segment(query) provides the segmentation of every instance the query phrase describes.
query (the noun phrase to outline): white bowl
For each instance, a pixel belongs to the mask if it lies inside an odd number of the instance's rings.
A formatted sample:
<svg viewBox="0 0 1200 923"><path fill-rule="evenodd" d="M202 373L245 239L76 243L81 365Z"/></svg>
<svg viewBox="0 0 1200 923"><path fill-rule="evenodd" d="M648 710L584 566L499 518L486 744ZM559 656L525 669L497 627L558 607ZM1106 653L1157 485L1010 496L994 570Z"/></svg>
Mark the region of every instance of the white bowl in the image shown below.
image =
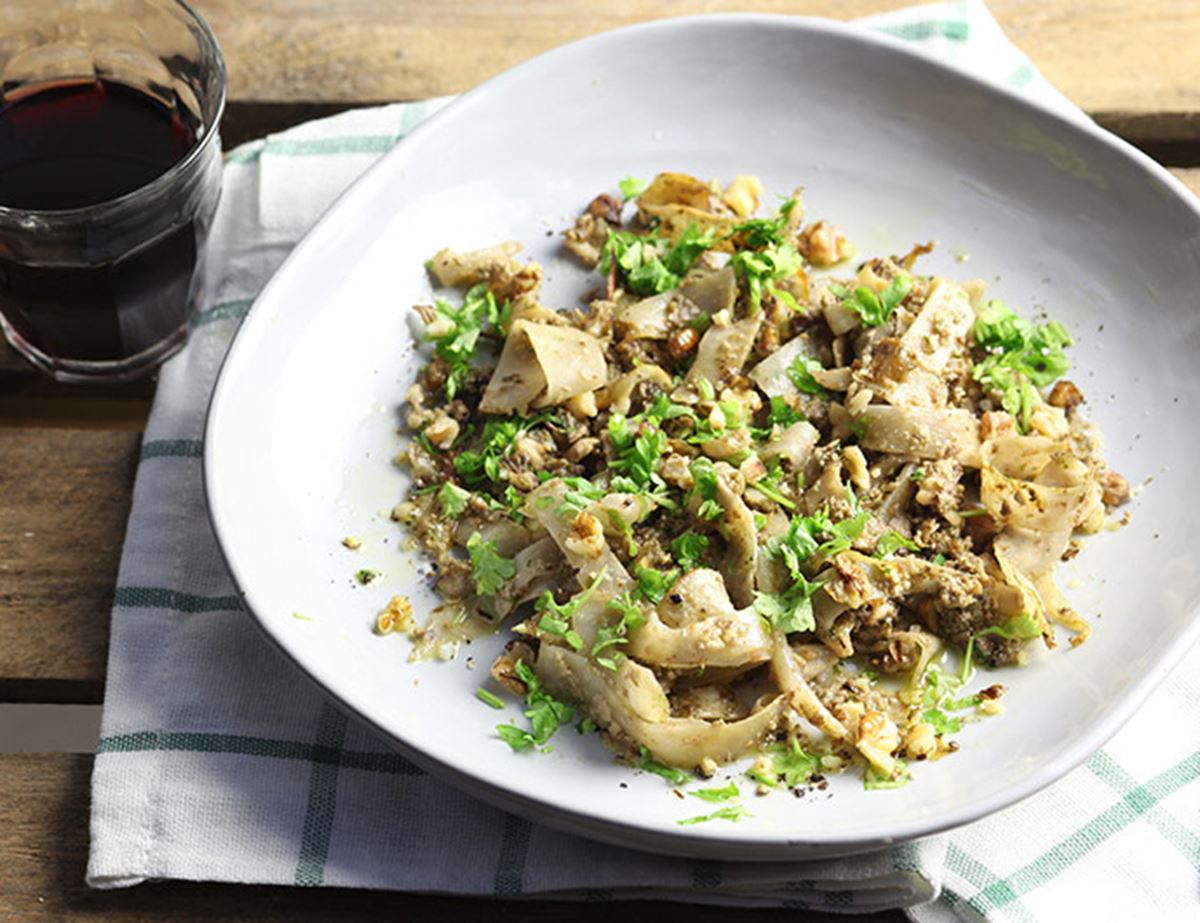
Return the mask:
<svg viewBox="0 0 1200 923"><path fill-rule="evenodd" d="M1200 350L1200 213L1190 193L1148 158L1100 129L1071 121L861 29L821 21L760 16L720 16L668 21L608 33L558 49L491 80L429 120L346 193L299 246L258 299L230 351L212 401L206 438L205 477L213 525L235 581L265 633L333 696L422 766L490 802L580 834L651 850L730 859L781 859L855 852L961 825L1029 795L1075 767L1121 725L1199 634L1200 558L1191 517L1200 507L1200 486L1187 461L1200 455L1192 414L1200 394L1194 355ZM462 249L517 239L547 268L547 302L570 306L590 283L559 251L557 234L594 195L628 174L648 178L661 169L722 177L755 172L775 194L804 183L809 215L831 217L868 254L904 252L913 242L940 241L924 271L989 279L994 293L1025 314L1046 310L1075 334L1072 373L1107 438L1109 462L1134 483L1153 479L1133 505L1132 525L1092 539L1063 575L1070 596L1096 627L1087 645L1036 656L1030 668L978 677L1008 684L1007 713L962 731L959 754L917 768L915 782L900 790L864 792L856 777L839 778L815 797L747 799L753 818L680 827L677 820L705 809L703 801L679 802L662 779L616 765L598 739L560 730L552 754L512 753L492 732L503 716L472 698L503 638L477 642L450 663L408 664L409 641L372 634L373 616L395 592L410 594L421 612L434 603L418 563L398 550L403 535L387 516L405 488L396 466L398 405L421 362L406 322L412 304L431 296L422 262L443 245ZM379 582L357 588L351 575L362 566L382 571ZM366 541L354 554L338 544L349 533Z"/></svg>

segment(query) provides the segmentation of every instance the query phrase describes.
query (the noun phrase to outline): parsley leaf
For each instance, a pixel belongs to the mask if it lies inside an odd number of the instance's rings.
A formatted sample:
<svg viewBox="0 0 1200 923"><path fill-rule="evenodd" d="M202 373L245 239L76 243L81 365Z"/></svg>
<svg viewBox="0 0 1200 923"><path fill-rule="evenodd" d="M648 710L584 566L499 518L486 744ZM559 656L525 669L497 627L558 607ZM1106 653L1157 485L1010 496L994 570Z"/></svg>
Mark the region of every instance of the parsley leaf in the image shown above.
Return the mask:
<svg viewBox="0 0 1200 923"><path fill-rule="evenodd" d="M680 574L678 569L672 569L665 572L661 572L644 566L640 566L635 569L634 575L637 582L637 592L653 605L657 605L667 594L678 579Z"/></svg>
<svg viewBox="0 0 1200 923"><path fill-rule="evenodd" d="M438 492L438 498L443 514L448 517L456 519L465 512L471 493L450 482L445 482Z"/></svg>
<svg viewBox="0 0 1200 923"><path fill-rule="evenodd" d="M763 293L776 293L770 283L796 276L803 266L803 259L792 243L769 244L761 250L738 250L732 256L730 262L737 276L745 286L748 294L751 314L760 310Z"/></svg>
<svg viewBox="0 0 1200 923"><path fill-rule="evenodd" d="M627 476L640 488L650 487L659 461L667 446L668 440L666 434L651 426L642 426L635 437L632 432L628 421L623 415L616 413L609 420L608 432L616 456L610 464L610 469Z"/></svg>
<svg viewBox="0 0 1200 923"><path fill-rule="evenodd" d="M650 750L642 745L640 752L639 768L646 771L662 777L676 785L685 785L691 778L689 774L678 768L665 765L655 760Z"/></svg>
<svg viewBox="0 0 1200 923"><path fill-rule="evenodd" d="M613 265L622 270L627 286L632 292L642 295L658 294L676 288L699 256L716 242L715 232L711 230L702 232L694 225L689 225L674 244L655 234L639 235L633 232L610 230L601 254L600 271L607 274Z"/></svg>
<svg viewBox="0 0 1200 923"><path fill-rule="evenodd" d="M569 723L574 718L574 709L556 700L545 690L531 668L520 659L515 663L514 671L526 687L526 706L525 715L531 722L531 732L512 725L500 725L496 727L497 734L515 751L525 750L544 745L561 724Z"/></svg>
<svg viewBox="0 0 1200 923"><path fill-rule="evenodd" d="M564 639L575 650L580 650L583 645L582 637L571 627L571 621L578 610L593 594L606 575L606 569L600 569L589 586L561 605L555 601L552 591L548 590L544 591L534 604L535 611L543 614L537 625L538 630Z"/></svg>
<svg viewBox="0 0 1200 923"><path fill-rule="evenodd" d="M911 775L904 760L898 758L894 760L896 765L892 775L887 775L872 765L868 766L864 774L863 780L864 790L883 790L900 788L907 784L911 781Z"/></svg>
<svg viewBox="0 0 1200 923"><path fill-rule="evenodd" d="M454 460L455 471L471 486L478 486L489 481L496 483L501 481L500 460L506 455L517 437L539 426L548 424L561 425L559 418L552 413L543 413L531 418L515 417L488 417L474 449L463 450Z"/></svg>
<svg viewBox="0 0 1200 923"><path fill-rule="evenodd" d="M752 816L746 808L740 804L726 806L708 814L691 817L677 821L677 825L692 825L715 820L728 820L734 822L739 821L743 818Z"/></svg>
<svg viewBox="0 0 1200 923"><path fill-rule="evenodd" d="M989 635L994 635L1005 639L1026 641L1041 637L1042 629L1036 618L1028 613L1020 613L1000 625L990 626L974 633L968 640L964 654L961 675L963 683L971 675L974 643L978 638Z"/></svg>
<svg viewBox="0 0 1200 923"><path fill-rule="evenodd" d="M726 786L718 788L716 787L695 790L688 793L692 796L706 801L713 802L725 801L740 796L740 792L736 783L731 780Z"/></svg>
<svg viewBox="0 0 1200 923"><path fill-rule="evenodd" d="M888 530L881 535L878 541L874 556L878 558L884 558L901 549L916 551L921 550L917 544L894 530Z"/></svg>
<svg viewBox="0 0 1200 923"><path fill-rule="evenodd" d="M470 558L472 576L477 594L481 596L495 595L516 573L516 565L513 560L502 556L496 551L496 541L484 540L479 532L473 532L468 541L466 547Z"/></svg>
<svg viewBox="0 0 1200 923"><path fill-rule="evenodd" d="M813 372L822 371L824 367L817 359L799 354L787 369L785 373L798 390L804 393L817 396L827 396L827 391L813 378Z"/></svg>
<svg viewBox="0 0 1200 923"><path fill-rule="evenodd" d="M507 302L498 302L485 283L479 283L467 291L463 305L456 309L443 299L436 299L434 305L435 313L448 324L437 324L437 330L446 325L447 330L425 337L435 344L435 353L445 361L448 367L448 373L444 387L447 398L452 400L458 393L470 372L479 337L489 325L501 331L511 314L511 305Z"/></svg>
<svg viewBox="0 0 1200 923"><path fill-rule="evenodd" d="M684 572L694 570L699 566L701 556L709 547L711 543L707 536L688 531L682 534L672 541L669 547L672 555Z"/></svg>
<svg viewBox="0 0 1200 923"><path fill-rule="evenodd" d="M689 467L693 478L694 489L702 502L698 510L698 514L702 519L713 520L720 518L724 515L724 510L716 499L718 488L718 477L715 466L711 460L704 456L694 459Z"/></svg>
<svg viewBox="0 0 1200 923"><path fill-rule="evenodd" d="M783 233L792 212L797 204L796 198L790 198L781 204L778 215L773 218L753 218L733 226L730 237L736 238L740 249L757 250L784 243Z"/></svg>
<svg viewBox="0 0 1200 923"><path fill-rule="evenodd" d="M797 579L791 588L781 593L768 593L756 592L753 604L754 609L774 630L784 634L802 631L809 631L815 629L815 617L811 598L821 586L820 583L808 581L803 575L797 575Z"/></svg>
<svg viewBox="0 0 1200 923"><path fill-rule="evenodd" d="M623 197L627 201L637 197L647 187L647 183L643 180L638 179L632 176L626 176L618 182L618 187Z"/></svg>
<svg viewBox="0 0 1200 923"><path fill-rule="evenodd" d="M820 768L819 758L804 750L797 739L793 737L788 742L776 744L761 755L771 764L766 772L747 771L747 775L761 783L773 788L781 778L788 788L794 788L808 781Z"/></svg>
<svg viewBox="0 0 1200 923"><path fill-rule="evenodd" d="M842 304L858 314L864 327L877 327L889 320L895 309L911 289L913 279L909 276L899 276L887 284L879 294L864 286L860 286L845 296Z"/></svg>
<svg viewBox="0 0 1200 923"><path fill-rule="evenodd" d="M1019 317L1001 301L993 300L986 303L980 310L973 329L976 343L988 351L988 355L971 369L973 378L990 391L1000 394L1002 408L1013 416L1021 432L1028 432L1031 411L1043 401L1038 389L1048 386L1065 373L1070 366L1063 350L1073 342L1065 327L1054 321L1038 325Z"/></svg>
<svg viewBox="0 0 1200 923"><path fill-rule="evenodd" d="M615 623L597 628L596 639L591 652L597 664L614 671L625 654L617 650L607 651L627 642L626 636L629 631L642 626L646 622L640 606L634 600L631 591L610 599L607 608L614 609L620 612L620 619Z"/></svg>

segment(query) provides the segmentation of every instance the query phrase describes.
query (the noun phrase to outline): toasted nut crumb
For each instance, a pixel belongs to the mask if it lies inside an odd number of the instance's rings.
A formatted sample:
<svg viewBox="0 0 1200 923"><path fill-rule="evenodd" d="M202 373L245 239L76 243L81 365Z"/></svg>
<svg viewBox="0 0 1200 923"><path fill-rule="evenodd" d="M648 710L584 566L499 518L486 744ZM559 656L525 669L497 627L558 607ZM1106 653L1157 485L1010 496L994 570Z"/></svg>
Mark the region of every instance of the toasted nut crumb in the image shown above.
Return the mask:
<svg viewBox="0 0 1200 923"><path fill-rule="evenodd" d="M854 255L856 249L846 236L837 230L833 224L825 219L811 224L803 230L797 240L797 248L806 259L815 266L822 268L830 267Z"/></svg>
<svg viewBox="0 0 1200 923"><path fill-rule="evenodd" d="M425 428L424 434L434 446L440 449L448 449L459 434L460 428L457 421L443 412L439 412L438 416Z"/></svg>
<svg viewBox="0 0 1200 923"><path fill-rule="evenodd" d="M587 213L603 219L611 224L620 224L623 204L618 198L609 193L601 193L590 202L587 208Z"/></svg>
<svg viewBox="0 0 1200 923"><path fill-rule="evenodd" d="M342 539L341 544L346 548L350 550L356 550L362 547L362 541L353 536L347 536Z"/></svg>
<svg viewBox="0 0 1200 923"><path fill-rule="evenodd" d="M1127 480L1122 476L1111 470L1107 470L1101 479L1103 490L1102 499L1104 504L1109 507L1114 507L1124 503L1130 498L1130 488Z"/></svg>
<svg viewBox="0 0 1200 923"><path fill-rule="evenodd" d="M569 534L564 542L564 550L588 558L596 558L602 554L605 546L605 541L601 524L596 517L585 511L580 511L572 521Z"/></svg>
<svg viewBox="0 0 1200 923"><path fill-rule="evenodd" d="M585 437L574 442L566 451L565 457L568 462L577 463L592 453L599 445L599 439L595 437Z"/></svg>
<svg viewBox="0 0 1200 923"><path fill-rule="evenodd" d="M700 341L699 332L694 328L689 326L677 329L670 335L667 346L669 354L676 360L681 360L695 349Z"/></svg>
<svg viewBox="0 0 1200 923"><path fill-rule="evenodd" d="M1067 409L1077 406L1084 402L1084 396L1078 387L1071 381L1065 379L1055 383L1046 401L1052 406Z"/></svg>
<svg viewBox="0 0 1200 923"><path fill-rule="evenodd" d="M378 634L383 635L395 632L407 632L415 628L412 603L407 596L399 595L391 597L386 608L377 616L375 629Z"/></svg>

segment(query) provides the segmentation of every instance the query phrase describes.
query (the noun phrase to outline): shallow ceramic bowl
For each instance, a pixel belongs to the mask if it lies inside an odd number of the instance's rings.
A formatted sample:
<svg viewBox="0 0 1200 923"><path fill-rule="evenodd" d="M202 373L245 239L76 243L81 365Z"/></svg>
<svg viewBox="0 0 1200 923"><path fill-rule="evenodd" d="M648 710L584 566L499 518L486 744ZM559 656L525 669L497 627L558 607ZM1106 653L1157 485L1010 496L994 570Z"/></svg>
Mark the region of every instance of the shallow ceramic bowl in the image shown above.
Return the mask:
<svg viewBox="0 0 1200 923"><path fill-rule="evenodd" d="M963 824L1029 795L1077 765L1125 721L1199 633L1200 557L1189 512L1200 509L1200 481L1190 474L1200 450L1192 415L1199 402L1200 211L1185 188L1133 148L1090 125L1068 120L858 28L798 19L733 15L662 22L606 34L556 50L492 80L432 118L346 193L290 257L243 323L216 388L208 424L205 473L213 524L233 576L261 629L334 697L427 769L498 805L578 833L641 848L698 856L765 860L850 853ZM597 737L560 732L550 755L512 753L492 732L500 714L472 698L503 638L476 642L451 663L408 664L409 641L372 634L373 616L394 593L407 593L424 612L435 602L388 514L405 487L396 466L398 407L420 364L407 321L411 304L431 298L423 261L442 246L467 249L515 238L547 268L546 302L568 307L590 286L585 274L564 259L555 236L594 195L628 174L647 178L662 170L679 170L703 177L758 173L772 197L803 183L808 215L832 217L865 254L905 252L914 242L939 241L923 271L988 279L993 293L1025 313L1048 312L1076 334L1072 371L1107 439L1109 462L1134 483L1151 481L1132 506L1132 525L1094 538L1062 574L1069 594L1096 627L1086 646L1035 655L1031 668L978 677L1010 686L1005 715L964 729L958 755L917 769L915 782L900 790L864 792L857 777L839 778L815 797L749 799L753 818L681 827L677 821L707 806L680 802L660 778L616 765ZM362 566L384 575L361 589L351 577ZM366 542L355 554L338 544L349 533Z"/></svg>

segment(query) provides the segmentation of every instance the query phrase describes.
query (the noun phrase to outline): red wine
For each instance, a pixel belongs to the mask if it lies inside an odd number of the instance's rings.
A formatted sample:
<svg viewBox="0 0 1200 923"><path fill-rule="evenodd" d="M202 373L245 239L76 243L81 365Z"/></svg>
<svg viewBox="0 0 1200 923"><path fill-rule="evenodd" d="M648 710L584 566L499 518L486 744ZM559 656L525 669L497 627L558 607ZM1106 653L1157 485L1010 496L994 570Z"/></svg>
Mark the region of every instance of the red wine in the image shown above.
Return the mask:
<svg viewBox="0 0 1200 923"><path fill-rule="evenodd" d="M51 260L38 252L36 241L17 252L0 244L0 308L14 333L50 359L116 361L135 355L184 328L188 316L191 287L206 227L197 227L196 209L166 195L139 206L146 214L131 231L131 220L100 219L82 221L67 258L57 251ZM197 141L200 126L179 107L169 107L149 95L117 83L98 81L48 86L0 106L0 207L51 213L104 204L146 186L184 158Z"/></svg>

